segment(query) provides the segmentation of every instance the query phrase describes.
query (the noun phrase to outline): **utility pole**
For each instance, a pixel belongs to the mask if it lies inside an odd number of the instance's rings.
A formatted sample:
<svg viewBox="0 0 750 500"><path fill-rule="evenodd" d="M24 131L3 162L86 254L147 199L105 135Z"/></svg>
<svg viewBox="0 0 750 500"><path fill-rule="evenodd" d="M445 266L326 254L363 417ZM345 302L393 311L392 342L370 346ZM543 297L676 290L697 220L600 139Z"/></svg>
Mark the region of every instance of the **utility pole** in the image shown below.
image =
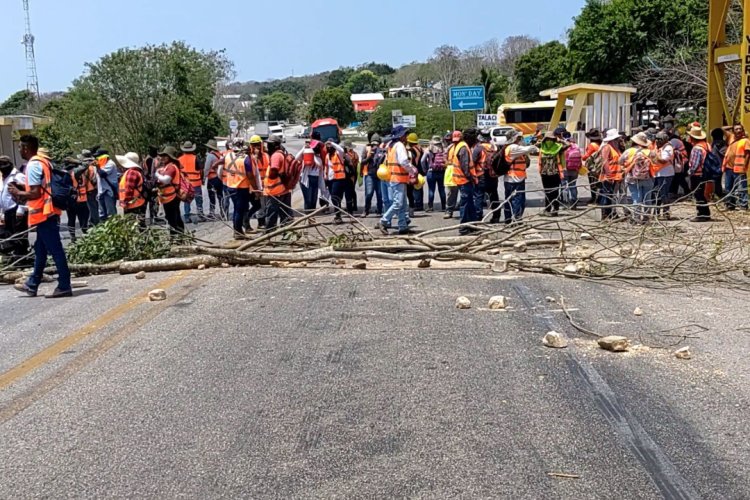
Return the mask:
<svg viewBox="0 0 750 500"><path fill-rule="evenodd" d="M40 94L35 60L34 43L35 39L31 31L29 4L29 0L23 0L23 4L25 15L25 34L22 42L25 47L27 80L27 89L37 100L40 98Z"/></svg>

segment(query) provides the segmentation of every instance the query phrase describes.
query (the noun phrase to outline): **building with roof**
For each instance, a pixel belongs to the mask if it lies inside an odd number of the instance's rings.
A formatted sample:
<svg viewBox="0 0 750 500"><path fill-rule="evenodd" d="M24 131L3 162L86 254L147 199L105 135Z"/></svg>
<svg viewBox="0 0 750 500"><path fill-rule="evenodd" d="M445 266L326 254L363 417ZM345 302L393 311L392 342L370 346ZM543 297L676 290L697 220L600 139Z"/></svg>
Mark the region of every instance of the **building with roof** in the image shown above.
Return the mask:
<svg viewBox="0 0 750 500"><path fill-rule="evenodd" d="M383 93L367 93L365 94L352 94L351 97L355 112L373 112L384 99Z"/></svg>

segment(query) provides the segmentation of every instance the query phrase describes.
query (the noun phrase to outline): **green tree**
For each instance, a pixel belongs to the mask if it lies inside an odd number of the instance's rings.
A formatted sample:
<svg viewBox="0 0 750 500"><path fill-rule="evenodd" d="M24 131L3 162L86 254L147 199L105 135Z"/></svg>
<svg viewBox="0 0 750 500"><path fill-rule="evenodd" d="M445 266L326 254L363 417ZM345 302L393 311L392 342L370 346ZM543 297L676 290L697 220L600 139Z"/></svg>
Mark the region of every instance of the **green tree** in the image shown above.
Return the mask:
<svg viewBox="0 0 750 500"><path fill-rule="evenodd" d="M697 47L707 47L708 2L704 0L685 0L679 3L668 0L588 0L568 34L572 75L575 80L602 84L631 82L639 68L644 55L657 47L663 39L689 39L691 44Z"/></svg>
<svg viewBox="0 0 750 500"><path fill-rule="evenodd" d="M352 67L342 67L337 69L330 72L327 78L327 87L344 87L351 76L355 71Z"/></svg>
<svg viewBox="0 0 750 500"><path fill-rule="evenodd" d="M378 63L370 62L359 67L359 70L368 70L372 72L378 76L386 76L394 74L396 71L395 69L387 64Z"/></svg>
<svg viewBox="0 0 750 500"><path fill-rule="evenodd" d="M308 110L308 117L311 122L321 118L335 118L341 126L345 126L354 121L355 115L350 92L343 88L327 88L317 91L312 98Z"/></svg>
<svg viewBox="0 0 750 500"><path fill-rule="evenodd" d="M367 126L369 132L376 132L384 135L389 133L392 127L392 110L401 110L404 115L416 115L417 125L415 132L422 138L428 139L435 135L442 135L452 129L453 123L453 116L448 109L441 107L430 107L424 102L406 98L386 99L369 118ZM472 112L456 113L456 128L463 129L476 125L476 115Z"/></svg>
<svg viewBox="0 0 750 500"><path fill-rule="evenodd" d="M535 47L519 58L515 68L515 77L519 99L525 101L536 101L540 99L539 93L543 90L565 85L571 83L570 72L570 64L568 50L562 43L555 41Z"/></svg>
<svg viewBox="0 0 750 500"><path fill-rule="evenodd" d="M99 144L117 151L133 150L143 152L150 145L174 144L186 140L203 143L223 130L223 120L212 107L218 84L229 76L233 68L222 52L200 52L176 41L170 45L150 46L134 49L121 49L92 64L87 64L87 73L75 81L70 91L49 109L55 121L48 133L72 144L81 145Z"/></svg>
<svg viewBox="0 0 750 500"><path fill-rule="evenodd" d="M9 115L18 114L27 111L34 102L35 98L33 94L27 90L22 90L13 94L4 102L0 106L0 115Z"/></svg>
<svg viewBox="0 0 750 500"><path fill-rule="evenodd" d="M373 72L368 70L364 70L359 72L354 73L350 76L346 85L347 89L353 94L376 92L381 85L381 79Z"/></svg>
<svg viewBox="0 0 750 500"><path fill-rule="evenodd" d="M266 118L270 120L291 120L294 116L296 105L295 100L292 95L282 92L277 91L259 98L252 106L252 116L257 120L265 120Z"/></svg>
<svg viewBox="0 0 750 500"><path fill-rule="evenodd" d="M491 68L482 68L480 71L480 77L477 83L483 86L485 90L486 107L485 111L492 112L498 108L503 102L503 97L508 90L510 85L509 79L498 70Z"/></svg>
<svg viewBox="0 0 750 500"><path fill-rule="evenodd" d="M259 91L259 96L266 96L277 92L281 92L290 95L295 99L303 99L306 91L306 86L301 80L295 79L287 79L271 82L263 85Z"/></svg>

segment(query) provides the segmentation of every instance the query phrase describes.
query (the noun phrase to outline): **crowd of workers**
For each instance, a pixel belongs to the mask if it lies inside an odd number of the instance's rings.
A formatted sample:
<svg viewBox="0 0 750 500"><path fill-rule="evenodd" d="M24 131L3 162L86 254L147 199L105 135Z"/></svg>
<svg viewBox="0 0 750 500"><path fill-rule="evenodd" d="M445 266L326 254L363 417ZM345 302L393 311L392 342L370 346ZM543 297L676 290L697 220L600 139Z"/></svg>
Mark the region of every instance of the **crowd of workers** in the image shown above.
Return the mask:
<svg viewBox="0 0 750 500"><path fill-rule="evenodd" d="M395 126L385 138L373 133L359 155L351 142L324 141L314 135L295 156L285 150L281 138L272 136L264 142L259 136L233 142L224 152L214 140L207 142L205 159L196 156L196 145L187 141L179 147L151 148L143 160L134 152L112 158L104 149L87 150L62 162L72 181L72 199L65 206L71 240L76 241L76 223L83 232L117 214L117 201L125 214L133 214L143 226L155 223L161 209L174 237L185 235L185 223L231 217L235 239L246 239L253 231L251 219L258 220L258 230L272 231L293 219L292 193L299 184L307 213L332 205L335 223L343 223L342 213L358 214L357 183L360 179L365 188L363 217L378 214L377 229L388 235L396 218L398 234L409 234L414 211L434 212L437 196L446 220L459 211L461 235L478 230L476 222L522 224L526 207L527 171L535 154L544 192L544 215L555 217L563 207L574 211L579 206L578 179L587 175L594 205L601 207L601 220L625 220L643 224L654 218L669 219L671 206L680 197L694 196L697 212L694 222L711 221L711 202L716 194L729 210L748 209L747 171L750 166L750 142L742 125L711 131L711 142L699 123L689 124L684 142L669 119L628 136L616 130L589 130L587 147L579 147L573 135L561 128L542 134L540 145L528 144L517 130L508 132L506 146L495 147L488 132L472 128L435 137L423 147L416 134L401 126ZM48 255L54 259L60 282L52 297L71 296L70 277L58 228L62 209L53 202L53 172L58 171L35 136L22 136L19 151L26 164L17 169L9 157L1 157L0 225L3 229L2 249L22 260L29 251L28 228L36 229L34 273L20 289L35 297ZM203 185L209 197L208 215L204 211ZM501 179L505 201L500 198Z"/></svg>

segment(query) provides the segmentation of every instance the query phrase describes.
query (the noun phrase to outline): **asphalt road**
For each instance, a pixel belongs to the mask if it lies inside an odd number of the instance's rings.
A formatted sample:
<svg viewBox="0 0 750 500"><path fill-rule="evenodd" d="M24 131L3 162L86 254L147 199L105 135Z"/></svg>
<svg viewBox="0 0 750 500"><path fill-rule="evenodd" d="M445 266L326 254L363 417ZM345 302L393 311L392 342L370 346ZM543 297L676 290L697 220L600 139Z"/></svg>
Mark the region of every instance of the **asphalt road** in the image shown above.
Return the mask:
<svg viewBox="0 0 750 500"><path fill-rule="evenodd" d="M711 289L663 291L601 285L527 274L496 274L482 267L457 269L443 263L421 271L412 264L371 265L363 272L321 262L306 269L249 268L150 274L143 282L128 276L95 276L73 299L55 302L21 297L10 286L0 288L0 498L75 497L188 498L676 498L741 499L750 497L750 443L745 426L750 405L747 294ZM599 350L592 338L577 332L551 297L564 297L577 322L598 332L626 335L650 347L619 355ZM687 362L673 358L674 328L695 324L708 328L688 341L695 358ZM541 337L552 329L572 338L570 348L556 351L542 346ZM221 223L195 225L200 236L221 241L231 230ZM511 307L502 313L484 310L490 296L508 295ZM144 297L153 288L167 289L168 301L150 304ZM440 214L414 218L422 229L444 224ZM470 296L474 308L462 312L453 307L457 295ZM636 305L646 314L633 316Z"/></svg>
<svg viewBox="0 0 750 500"><path fill-rule="evenodd" d="M747 324L743 314L726 314L719 322L715 307L739 312L748 297L694 291L691 295L647 292L523 275L497 275L485 270L347 270L325 264L309 269L235 269L150 275L145 282L119 276L92 277L88 293L63 302L21 298L9 286L0 289L0 497L270 498L351 497L390 498L747 498L750 491L750 445L745 431L748 403L747 334L735 330ZM557 306L544 297L564 295L579 322L600 331L631 334L698 322L712 329L691 342L696 359L681 362L659 349L625 354L604 353L572 329ZM542 347L542 334L554 329L577 339L566 351ZM510 296L508 312L482 310L490 295ZM166 287L170 298L164 303L145 303L145 292L156 286ZM461 312L452 306L457 295L468 295L476 306ZM644 335L644 343L664 342L664 337ZM631 311L640 304L647 313L638 319ZM552 477L548 473L572 474L576 478Z"/></svg>

